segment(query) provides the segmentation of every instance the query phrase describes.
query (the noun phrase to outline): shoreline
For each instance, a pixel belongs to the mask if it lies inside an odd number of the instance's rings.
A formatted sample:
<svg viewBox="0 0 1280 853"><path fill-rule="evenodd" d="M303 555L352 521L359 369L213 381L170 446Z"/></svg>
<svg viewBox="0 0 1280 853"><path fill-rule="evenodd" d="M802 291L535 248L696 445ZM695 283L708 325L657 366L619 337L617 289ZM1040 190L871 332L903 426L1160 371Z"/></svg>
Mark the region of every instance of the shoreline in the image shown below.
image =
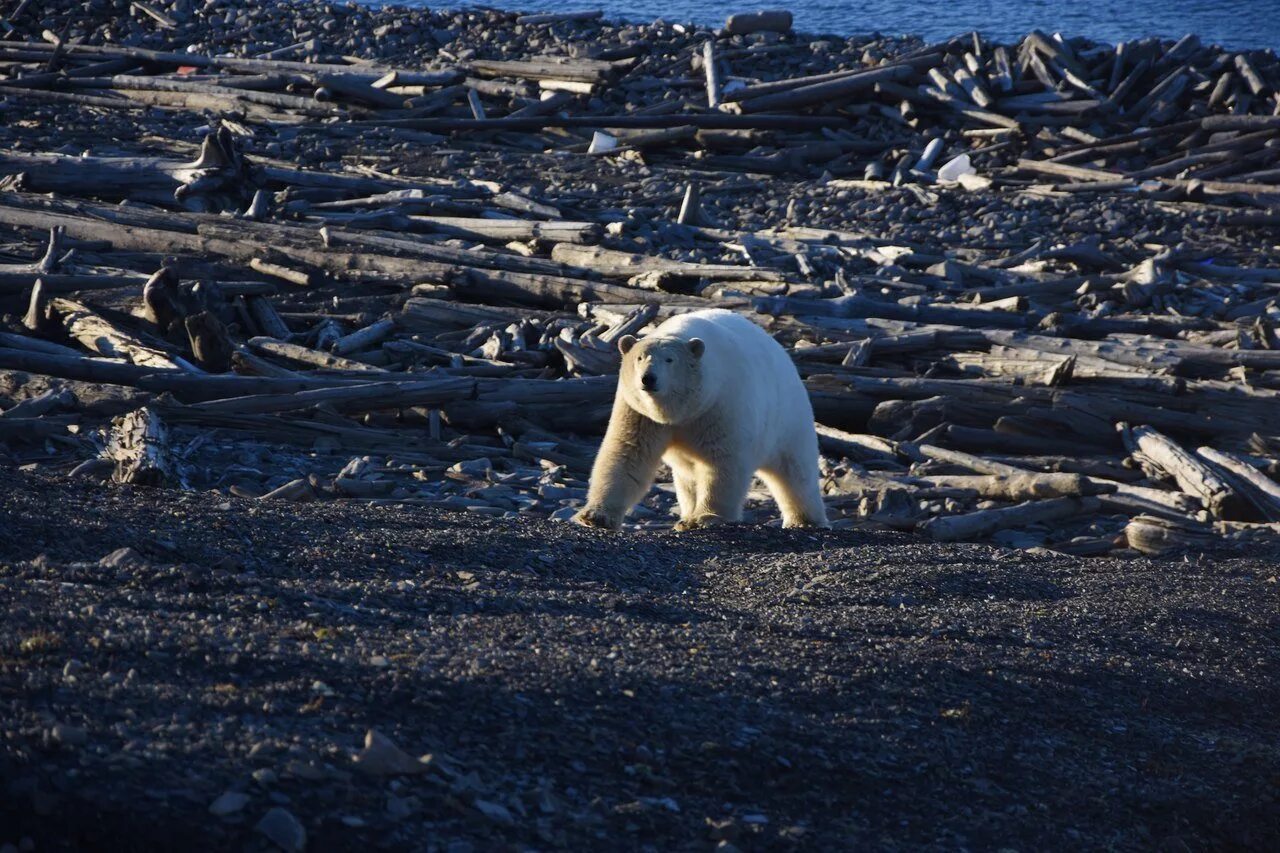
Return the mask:
<svg viewBox="0 0 1280 853"><path fill-rule="evenodd" d="M937 27L933 33L917 29L885 27L861 27L847 31L810 25L808 19L812 13L802 10L796 17L796 33L808 38L828 37L845 38L863 36L905 39L918 38L924 41L938 41L975 31L990 41L1010 41L1033 27L1052 34L1059 33L1067 37L1083 37L1100 44L1116 45L1122 42L1138 42L1151 39L1174 42L1191 32L1206 38L1206 43L1232 51L1280 51L1280 44L1242 44L1228 38L1205 37L1203 28L1178 24L1177 29L1162 33L1147 30L1110 34L1083 31L1064 21L1062 26L1054 26L1043 20L1035 20L1020 29L1016 27L1001 33L993 32L989 26L974 26L972 22L956 21L953 26ZM597 5L587 4L572 7L572 11L584 10L603 11L603 20L611 24L639 25L662 21L713 30L722 27L725 17L736 12L749 12L788 8L786 4L762 3L757 7L730 6L718 9L713 17L683 18L661 15L655 17L633 16ZM508 8L489 6L481 3L454 7L460 11L470 9L495 9L510 14L550 14L560 10L541 4L528 5L514 4ZM417 4L398 2L362 2L358 5L370 8L419 12L430 8L424 3Z"/></svg>

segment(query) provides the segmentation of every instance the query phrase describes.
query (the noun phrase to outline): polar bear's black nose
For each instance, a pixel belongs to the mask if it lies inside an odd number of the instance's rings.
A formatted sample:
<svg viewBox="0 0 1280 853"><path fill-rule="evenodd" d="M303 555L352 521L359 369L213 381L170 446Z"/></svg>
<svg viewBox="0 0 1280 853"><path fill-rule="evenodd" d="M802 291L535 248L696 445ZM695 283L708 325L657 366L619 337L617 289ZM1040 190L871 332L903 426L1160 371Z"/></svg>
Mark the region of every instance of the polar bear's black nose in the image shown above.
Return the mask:
<svg viewBox="0 0 1280 853"><path fill-rule="evenodd" d="M656 389L657 383L656 375L647 372L642 375L641 382L643 389L650 391Z"/></svg>

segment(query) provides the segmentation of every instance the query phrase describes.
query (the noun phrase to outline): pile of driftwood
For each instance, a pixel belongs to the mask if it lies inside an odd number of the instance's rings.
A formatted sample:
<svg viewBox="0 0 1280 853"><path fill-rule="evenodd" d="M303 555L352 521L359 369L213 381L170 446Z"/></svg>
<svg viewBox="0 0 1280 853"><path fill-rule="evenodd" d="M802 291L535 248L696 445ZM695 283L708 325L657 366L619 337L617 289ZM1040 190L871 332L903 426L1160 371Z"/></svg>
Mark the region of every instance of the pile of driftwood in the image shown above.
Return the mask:
<svg viewBox="0 0 1280 853"><path fill-rule="evenodd" d="M814 41L729 29L682 33L672 59L635 47L517 59L445 58L431 66L224 56L72 42L49 31L43 41L0 41L0 94L15 112L35 103L106 116L154 109L217 114L198 149L170 140L171 156L96 156L0 151L0 293L7 308L0 357L14 404L0 414L0 438L15 460L126 482L218 489L242 497L411 503L487 513L566 517L578 506L615 386L618 340L677 312L716 306L747 313L787 346L812 395L824 458L824 486L837 524L875 522L945 540L980 539L1087 555L1196 549L1280 534L1280 432L1273 420L1280 394L1280 270L1228 264L1174 245L1120 250L1036 234L1020 248L951 248L795 224L747 230L704 217L702 196L721 182L789 172L857 193L907 186L925 208L951 193L1009 196L1110 193L1225 210L1276 205L1280 68L1269 54L1228 54L1194 40L1107 46L1032 34L1015 47L990 45L975 35L909 51L863 46L865 64L803 75L739 74L815 53ZM287 158L287 141L306 134L358 139L390 158L405 145L505 151L559 151L567 158L637 160L686 184L678 213L637 239L617 217L477 178L401 176L369 168L314 168ZM661 484L636 512L638 524L671 524L672 493ZM599 26L591 19L539 16L519 27ZM274 132L280 157L245 151ZM753 499L751 519L773 518L769 502ZM690 246L730 261L689 261Z"/></svg>
<svg viewBox="0 0 1280 853"><path fill-rule="evenodd" d="M546 43L527 34L545 32L550 43L565 42L565 52L512 59L487 57L473 49L418 46L410 67L328 53L314 36L252 55L199 53L170 35L169 50L115 43L91 44L101 30L76 40L36 24L35 11L20 3L7 22L15 37L29 31L36 39L0 41L0 98L76 105L105 110L201 110L256 123L320 133L365 133L421 146L448 135L485 133L489 144L516 151L555 150L616 157L627 154L705 172L823 174L868 189L905 183L1026 186L1067 193L1140 193L1162 198L1228 198L1270 207L1280 159L1280 64L1270 51L1227 52L1189 35L1173 44L1150 38L1113 46L1031 32L1016 46L993 45L975 33L930 46L890 39L799 39L789 34L789 14L740 15L721 31L655 24L651 29L603 26L593 14L514 15L494 11L456 15L461 20L487 14L487 29L514 31L532 45ZM225 19L250 13L226 1L199 10L133 2L128 6L163 38L182 23L184 33L208 33ZM400 17L364 48L389 40L409 28ZM338 10L325 6L325 31L339 30ZM316 33L293 26L278 33L282 40ZM511 45L496 41L486 52L508 55ZM276 21L249 28L258 37Z"/></svg>

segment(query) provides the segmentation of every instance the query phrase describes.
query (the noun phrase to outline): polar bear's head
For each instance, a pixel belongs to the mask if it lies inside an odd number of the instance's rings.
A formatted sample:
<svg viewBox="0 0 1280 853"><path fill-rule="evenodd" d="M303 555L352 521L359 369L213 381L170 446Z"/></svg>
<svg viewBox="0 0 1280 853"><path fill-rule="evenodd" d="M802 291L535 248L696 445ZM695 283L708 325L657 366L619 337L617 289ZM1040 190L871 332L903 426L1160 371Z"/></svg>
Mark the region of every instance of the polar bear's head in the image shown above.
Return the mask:
<svg viewBox="0 0 1280 853"><path fill-rule="evenodd" d="M640 341L628 334L617 341L622 357L620 388L629 407L659 423L676 424L688 420L705 408L702 371L705 343L699 338L650 337Z"/></svg>

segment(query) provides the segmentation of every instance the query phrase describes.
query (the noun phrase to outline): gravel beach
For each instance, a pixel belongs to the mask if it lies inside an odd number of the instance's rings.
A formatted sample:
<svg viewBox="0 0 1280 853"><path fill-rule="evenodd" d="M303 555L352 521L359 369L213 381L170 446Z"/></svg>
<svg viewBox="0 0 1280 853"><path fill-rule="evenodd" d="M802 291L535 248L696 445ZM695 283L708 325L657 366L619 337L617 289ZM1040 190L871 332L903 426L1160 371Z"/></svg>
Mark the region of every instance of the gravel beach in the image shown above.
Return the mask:
<svg viewBox="0 0 1280 853"><path fill-rule="evenodd" d="M261 503L133 488L81 487L0 471L0 776L4 782L0 843L35 838L37 850L273 849L260 825L269 812L313 850L668 849L1273 849L1280 839L1275 710L1279 680L1276 555L1182 561L1079 560L967 545L938 545L891 533L767 531L615 535L412 509ZM369 729L392 741L363 765L355 761Z"/></svg>

